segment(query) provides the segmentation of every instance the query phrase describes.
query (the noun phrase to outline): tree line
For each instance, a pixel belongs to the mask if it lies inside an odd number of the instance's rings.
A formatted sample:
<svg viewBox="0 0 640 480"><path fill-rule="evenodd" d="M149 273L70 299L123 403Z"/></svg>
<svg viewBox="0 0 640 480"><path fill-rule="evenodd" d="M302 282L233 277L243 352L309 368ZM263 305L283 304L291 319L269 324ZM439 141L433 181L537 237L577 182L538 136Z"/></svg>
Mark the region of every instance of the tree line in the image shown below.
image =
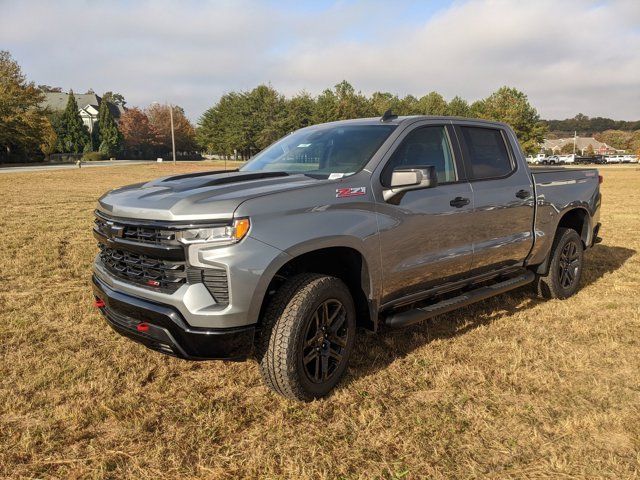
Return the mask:
<svg viewBox="0 0 640 480"><path fill-rule="evenodd" d="M640 149L640 122L620 122L599 117L591 119L581 114L566 120L542 121L524 93L509 87L502 87L484 99L470 103L458 95L447 101L439 92L432 91L420 97L409 95L402 97L389 92L378 92L368 95L356 90L349 82L343 81L314 97L305 91L288 98L269 85L260 85L251 90L226 93L200 117L197 126L192 125L181 107L153 104L144 109L126 108L116 123L108 104L125 105L124 96L106 91L99 106L98 122L91 131L83 124L75 97L71 91L65 111L53 113L41 107L45 92L62 92L61 88L29 83L17 63L7 51L0 51L0 162L37 160L55 153L81 153L90 158L118 157L135 158L169 157L171 150L170 108L173 108L176 148L179 158L191 158L199 151L226 157L237 156L245 160L289 132L314 124L345 119L380 116L390 108L396 115L431 115L473 117L505 122L513 127L526 154L539 153L541 141L549 129L553 132L596 132L596 138L612 146L633 151Z"/></svg>
<svg viewBox="0 0 640 480"><path fill-rule="evenodd" d="M632 131L640 130L640 121L620 121L602 117L595 117L591 118L581 113L572 118L561 120L542 120L549 130L557 138L568 136L572 136L576 131L579 136L590 136L610 130L625 131L629 132Z"/></svg>
<svg viewBox="0 0 640 480"><path fill-rule="evenodd" d="M537 152L546 130L536 110L529 102L526 95L514 88L502 87L484 99L470 103L457 95L448 102L439 92L430 92L420 98L410 95L401 98L390 92L376 92L369 96L357 91L348 81L342 81L330 89L325 89L320 95L313 97L305 91L288 99L269 85L260 85L249 91L227 93L201 116L198 123L197 138L199 145L208 153L227 157L235 155L245 159L256 153L291 131L314 124L346 119L381 116L388 108L398 115L432 115L473 117L506 122L514 128L524 151L528 153Z"/></svg>

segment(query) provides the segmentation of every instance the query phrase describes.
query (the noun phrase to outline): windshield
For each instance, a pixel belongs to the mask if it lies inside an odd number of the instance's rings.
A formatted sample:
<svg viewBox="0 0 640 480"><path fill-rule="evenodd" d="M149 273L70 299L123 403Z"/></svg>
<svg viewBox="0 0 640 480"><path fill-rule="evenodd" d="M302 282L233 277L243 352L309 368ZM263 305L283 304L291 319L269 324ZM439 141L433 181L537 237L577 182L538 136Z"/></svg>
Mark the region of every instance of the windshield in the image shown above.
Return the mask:
<svg viewBox="0 0 640 480"><path fill-rule="evenodd" d="M289 173L302 173L321 178L334 177L355 173L364 167L364 166L396 127L395 125L327 125L297 131L281 139L258 154L239 170L244 171L283 171Z"/></svg>

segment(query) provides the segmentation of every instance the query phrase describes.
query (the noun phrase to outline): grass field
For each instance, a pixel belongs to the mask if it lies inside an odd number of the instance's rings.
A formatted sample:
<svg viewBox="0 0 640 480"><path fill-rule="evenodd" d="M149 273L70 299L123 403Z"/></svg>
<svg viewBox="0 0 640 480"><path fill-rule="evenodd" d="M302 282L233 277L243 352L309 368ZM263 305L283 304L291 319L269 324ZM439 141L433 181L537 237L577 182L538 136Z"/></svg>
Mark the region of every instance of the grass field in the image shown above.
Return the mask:
<svg viewBox="0 0 640 480"><path fill-rule="evenodd" d="M93 309L89 270L97 248L91 235L92 213L98 195L116 186L178 172L201 170L203 165L186 164L175 167L166 164L2 175L0 184L0 476L8 478L466 478L478 477L629 478L640 476L640 251L640 168L604 167L603 243L587 253L582 290L570 300L545 302L533 299L528 290L519 290L406 330L378 335L360 333L348 376L330 398L304 405L288 401L263 388L255 363L189 363L157 354L115 334Z"/></svg>

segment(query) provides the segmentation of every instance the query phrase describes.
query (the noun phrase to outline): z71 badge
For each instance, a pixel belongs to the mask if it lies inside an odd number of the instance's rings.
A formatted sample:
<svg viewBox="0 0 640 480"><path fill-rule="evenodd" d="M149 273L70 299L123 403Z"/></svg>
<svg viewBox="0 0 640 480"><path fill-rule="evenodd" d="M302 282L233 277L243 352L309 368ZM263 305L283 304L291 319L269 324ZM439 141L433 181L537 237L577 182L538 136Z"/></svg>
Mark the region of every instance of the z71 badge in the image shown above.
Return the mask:
<svg viewBox="0 0 640 480"><path fill-rule="evenodd" d="M336 198L342 198L358 196L362 196L366 194L366 187L362 186L364 187L360 187L342 188L336 189Z"/></svg>

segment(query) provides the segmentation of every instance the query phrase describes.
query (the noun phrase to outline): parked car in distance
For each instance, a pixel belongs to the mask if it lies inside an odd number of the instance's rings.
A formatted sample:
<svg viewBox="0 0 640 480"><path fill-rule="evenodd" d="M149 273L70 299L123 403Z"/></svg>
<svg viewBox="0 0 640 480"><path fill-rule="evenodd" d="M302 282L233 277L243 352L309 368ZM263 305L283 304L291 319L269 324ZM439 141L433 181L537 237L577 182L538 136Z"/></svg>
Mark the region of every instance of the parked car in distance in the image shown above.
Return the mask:
<svg viewBox="0 0 640 480"><path fill-rule="evenodd" d="M609 164L614 164L623 163L624 161L624 155L608 155L610 156L605 156L606 163Z"/></svg>
<svg viewBox="0 0 640 480"><path fill-rule="evenodd" d="M207 171L172 176L111 190L98 200L93 231L99 246L92 273L95 305L115 331L154 350L188 360L256 358L263 380L271 389L289 398L304 401L326 396L343 377L356 341L356 327L375 330L408 326L525 285L545 299L565 299L577 292L584 266L583 252L599 241L601 195L599 187L601 180L596 169L528 168L514 131L506 124L482 120L445 117L398 117L387 112L383 117L341 121L307 127L290 134L263 150L238 171Z"/></svg>
<svg viewBox="0 0 640 480"><path fill-rule="evenodd" d="M552 156L547 156L543 158L539 161L540 164L545 165L555 165L560 163L560 159L559 157L555 155L550 155Z"/></svg>
<svg viewBox="0 0 640 480"><path fill-rule="evenodd" d="M531 164L541 164L545 160L546 156L545 154L538 154L534 156L530 156L526 157L527 162Z"/></svg>
<svg viewBox="0 0 640 480"><path fill-rule="evenodd" d="M568 154L566 155L561 155L557 157L558 159L558 163L563 164L571 164L575 163L575 159L577 158L577 154Z"/></svg>

